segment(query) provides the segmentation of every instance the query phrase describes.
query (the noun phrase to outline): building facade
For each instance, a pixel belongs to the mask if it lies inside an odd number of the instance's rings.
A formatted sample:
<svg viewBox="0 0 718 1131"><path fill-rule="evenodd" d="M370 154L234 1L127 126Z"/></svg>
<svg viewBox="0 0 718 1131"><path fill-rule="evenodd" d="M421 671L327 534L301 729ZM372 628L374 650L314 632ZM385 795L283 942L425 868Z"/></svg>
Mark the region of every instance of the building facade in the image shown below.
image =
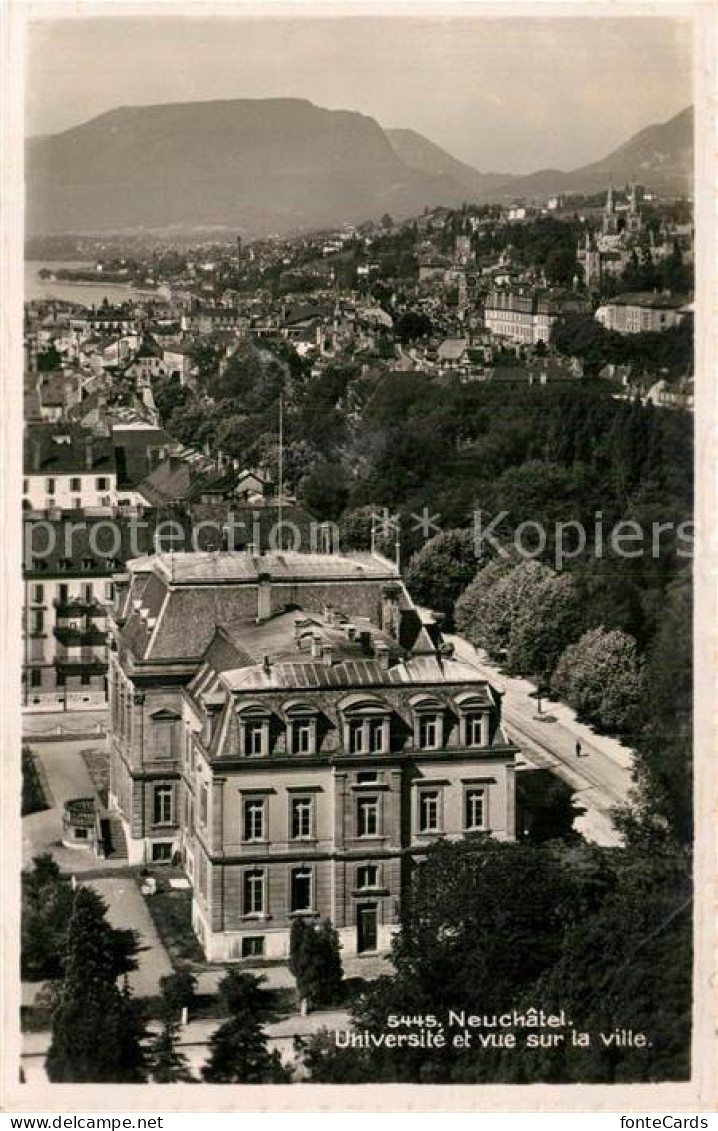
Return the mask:
<svg viewBox="0 0 718 1131"><path fill-rule="evenodd" d="M619 295L598 308L595 315L597 321L607 329L623 334L663 331L678 325L686 315L684 300L651 292L637 292Z"/></svg>
<svg viewBox="0 0 718 1131"><path fill-rule="evenodd" d="M474 667L456 659L433 622L422 619L389 561L377 556L223 553L162 555L129 563L127 575L119 580L110 651L110 802L122 820L131 862L181 860L193 885L193 927L210 960L287 957L292 919L300 915L332 919L347 954L386 949L398 921L402 898L414 864L437 838L486 833L510 840L514 835L514 763L517 752L502 732L500 698Z"/></svg>
<svg viewBox="0 0 718 1131"><path fill-rule="evenodd" d="M32 424L27 427L24 446L23 507L25 511L80 510L87 508L109 509L115 504L117 480L114 449L110 440L85 429L60 421L53 424Z"/></svg>
<svg viewBox="0 0 718 1131"><path fill-rule="evenodd" d="M494 335L520 344L535 345L540 341L546 343L550 341L551 329L557 317L557 312L550 300L528 291L509 289L498 289L491 292L487 299L484 312L485 328Z"/></svg>

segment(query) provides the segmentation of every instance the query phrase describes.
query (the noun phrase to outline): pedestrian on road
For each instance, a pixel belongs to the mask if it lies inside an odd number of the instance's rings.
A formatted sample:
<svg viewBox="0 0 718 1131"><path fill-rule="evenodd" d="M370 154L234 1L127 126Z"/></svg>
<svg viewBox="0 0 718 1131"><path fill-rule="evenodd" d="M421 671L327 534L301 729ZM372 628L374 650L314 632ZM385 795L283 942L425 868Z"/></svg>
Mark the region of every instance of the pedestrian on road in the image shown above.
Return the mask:
<svg viewBox="0 0 718 1131"><path fill-rule="evenodd" d="M582 748L580 741L576 741L575 751L576 753L576 758L581 758Z"/></svg>

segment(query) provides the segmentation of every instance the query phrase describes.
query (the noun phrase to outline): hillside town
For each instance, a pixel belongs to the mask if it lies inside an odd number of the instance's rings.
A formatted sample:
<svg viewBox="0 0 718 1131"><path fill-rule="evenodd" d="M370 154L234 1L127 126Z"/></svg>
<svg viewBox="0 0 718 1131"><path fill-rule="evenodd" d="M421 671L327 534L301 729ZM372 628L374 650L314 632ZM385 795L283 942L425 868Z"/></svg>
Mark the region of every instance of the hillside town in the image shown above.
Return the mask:
<svg viewBox="0 0 718 1131"><path fill-rule="evenodd" d="M537 202L431 208L408 220L382 219L288 238L152 241L143 237L58 237L32 240L33 295L25 304L23 525L24 913L23 1073L38 1080L44 1055L51 1080L73 1080L72 1058L36 985L58 979L57 939L71 881L100 896L123 940L114 971L147 1006L155 1059L165 1049L161 1080L238 1081L213 1042L236 993L254 992L260 1081L447 1080L447 1059L341 1058L326 1031L379 1024L379 991L401 1014L433 1008L432 984L454 1003L441 956L428 949L416 980L408 972L428 929L474 961L476 936L493 962L485 925L440 926L457 914L451 872L494 907L467 849L479 839L517 917L527 883L536 921L550 922L550 899L581 900L573 886L605 850L615 917L628 897L616 851L637 854L651 837L684 843L690 833L687 701L673 703L682 720L655 712L655 694L675 676L673 643L691 586L673 534L649 567L591 557L595 539L562 570L551 540L530 561L490 554L475 542L476 514L494 515L508 545L508 522L637 522L690 516L695 248L692 205L628 183L595 195L557 194ZM512 973L523 993L540 984L554 1004L562 956L550 943L547 963ZM503 1080L515 1070L488 1056L480 1068L467 1057L457 1078ZM661 849L650 863L667 892L684 882ZM269 990L292 998L279 1021L259 999ZM671 1043L670 1079L685 1071L684 1052ZM564 914L565 948L584 945ZM579 1074L568 1053L551 1079ZM309 953L318 956L323 990L309 972ZM265 989L241 980L252 970L268 978ZM541 1068L522 1066L517 1078L541 1078ZM144 1078L140 1053L126 1080ZM518 918L506 928L529 937Z"/></svg>

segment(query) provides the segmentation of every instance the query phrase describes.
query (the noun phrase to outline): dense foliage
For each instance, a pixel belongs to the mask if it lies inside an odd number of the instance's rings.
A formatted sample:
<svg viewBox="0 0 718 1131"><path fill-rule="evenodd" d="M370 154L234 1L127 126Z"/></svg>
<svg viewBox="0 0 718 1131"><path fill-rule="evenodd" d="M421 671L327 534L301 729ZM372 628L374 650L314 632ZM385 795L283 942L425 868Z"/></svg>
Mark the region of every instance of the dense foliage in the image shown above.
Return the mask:
<svg viewBox="0 0 718 1131"><path fill-rule="evenodd" d="M433 1083L456 1082L604 1082L685 1079L689 1076L690 990L690 879L682 852L665 847L648 856L635 849L617 850L579 844L574 846L510 844L479 837L460 843L439 842L417 868L392 954L396 972L372 985L353 1009L354 1026L361 1033L424 1033L442 1028L448 1042L439 1046L339 1048L325 1032L303 1043L302 1060L313 1081L338 1083L366 1080ZM511 1049L481 1045L478 1035L502 1033L491 1016L533 1009L564 1016L563 1037L550 1048L526 1046L529 1030L515 1024L516 1046ZM470 1047L454 1046L450 1011L487 1018L486 1025L475 1028ZM649 1044L642 1048L603 1043L617 1027L644 1033ZM572 1044L573 1029L591 1034L587 1047Z"/></svg>
<svg viewBox="0 0 718 1131"><path fill-rule="evenodd" d="M263 986L264 979L237 969L230 969L218 986L223 1011L227 1018L213 1034L209 1041L210 1056L201 1073L205 1082L222 1084L235 1083L257 1084L288 1082L289 1076L276 1051L270 1053L267 1047L267 1037L263 1025L273 1017L272 995Z"/></svg>
<svg viewBox="0 0 718 1131"><path fill-rule="evenodd" d="M112 936L112 930L106 922L104 902L88 888L79 887L74 891L62 963L63 978L54 988L52 998L52 1038L46 1061L47 1076L54 1083L141 1083L147 1078L146 1056L142 1044L146 1034L144 1019L130 996L126 980L123 990L117 984L119 969Z"/></svg>
<svg viewBox="0 0 718 1131"><path fill-rule="evenodd" d="M293 921L291 930L289 967L296 980L300 997L311 1007L319 1007L337 1003L341 994L343 974L338 934L329 919L316 923L303 918L298 918Z"/></svg>

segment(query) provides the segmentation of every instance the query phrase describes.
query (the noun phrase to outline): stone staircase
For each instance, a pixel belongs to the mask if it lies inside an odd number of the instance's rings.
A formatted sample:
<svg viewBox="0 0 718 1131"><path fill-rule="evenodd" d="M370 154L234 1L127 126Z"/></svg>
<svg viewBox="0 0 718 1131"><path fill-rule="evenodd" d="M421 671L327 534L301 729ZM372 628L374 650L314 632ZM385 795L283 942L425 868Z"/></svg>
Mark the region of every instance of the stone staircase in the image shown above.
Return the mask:
<svg viewBox="0 0 718 1131"><path fill-rule="evenodd" d="M108 814L103 821L103 826L106 831L105 844L105 855L107 859L119 860L128 858L127 844L125 835L120 818L113 814Z"/></svg>

